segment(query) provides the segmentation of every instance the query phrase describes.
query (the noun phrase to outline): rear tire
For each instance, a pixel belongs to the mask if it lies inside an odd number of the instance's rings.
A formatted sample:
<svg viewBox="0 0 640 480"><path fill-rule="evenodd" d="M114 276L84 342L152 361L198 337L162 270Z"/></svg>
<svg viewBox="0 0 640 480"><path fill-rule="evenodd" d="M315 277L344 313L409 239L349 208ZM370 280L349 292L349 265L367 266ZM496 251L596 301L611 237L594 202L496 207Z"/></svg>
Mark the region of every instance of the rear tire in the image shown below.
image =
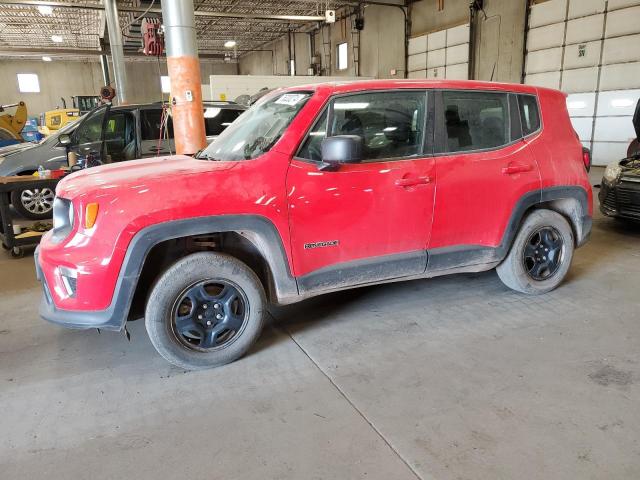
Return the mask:
<svg viewBox="0 0 640 480"><path fill-rule="evenodd" d="M178 261L165 272L156 283L147 302L145 324L151 341L158 353L171 363L186 370L204 369L227 364L243 356L257 340L263 328L266 299L263 288L256 274L247 266L236 258L220 253L204 252L190 255Z"/></svg>
<svg viewBox="0 0 640 480"><path fill-rule="evenodd" d="M524 293L536 295L546 293L556 288L564 279L570 267L573 256L575 242L572 228L563 216L551 210L542 209L533 211L525 219L512 245L508 255L496 269L499 277L504 284L514 290Z"/></svg>

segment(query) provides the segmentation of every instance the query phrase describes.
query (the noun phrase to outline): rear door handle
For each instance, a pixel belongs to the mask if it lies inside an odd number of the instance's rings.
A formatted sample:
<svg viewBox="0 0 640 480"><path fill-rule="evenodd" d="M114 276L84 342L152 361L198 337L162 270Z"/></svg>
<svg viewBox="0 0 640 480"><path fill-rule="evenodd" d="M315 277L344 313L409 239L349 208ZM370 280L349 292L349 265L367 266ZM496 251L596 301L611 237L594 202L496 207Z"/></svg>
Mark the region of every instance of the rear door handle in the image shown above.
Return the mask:
<svg viewBox="0 0 640 480"><path fill-rule="evenodd" d="M421 185L425 185L431 183L431 177L427 176L421 177L408 177L395 180L395 185L402 187L408 187Z"/></svg>
<svg viewBox="0 0 640 480"><path fill-rule="evenodd" d="M502 168L502 173L508 175L516 174L521 173L528 172L533 170L533 166L529 164L518 164L512 163Z"/></svg>

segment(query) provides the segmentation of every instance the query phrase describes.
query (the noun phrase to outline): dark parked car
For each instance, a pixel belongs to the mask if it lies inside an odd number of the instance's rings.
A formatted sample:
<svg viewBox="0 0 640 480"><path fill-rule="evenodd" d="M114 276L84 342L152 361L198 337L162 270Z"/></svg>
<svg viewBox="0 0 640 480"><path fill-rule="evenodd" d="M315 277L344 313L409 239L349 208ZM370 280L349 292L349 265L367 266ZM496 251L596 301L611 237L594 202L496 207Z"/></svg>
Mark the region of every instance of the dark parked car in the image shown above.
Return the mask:
<svg viewBox="0 0 640 480"><path fill-rule="evenodd" d="M171 116L163 117L163 103L113 106L107 105L96 108L74 123L70 124L38 144L33 144L25 148L10 150L6 153L0 153L0 176L31 175L41 166L48 170L54 170L68 165L68 154L73 152L81 163L90 157L89 165L118 162L141 158L175 154ZM49 189L36 190L28 189L13 192L11 199L15 209L24 217L36 220L50 217L55 193ZM244 111L246 107L230 102L204 102L204 114L207 139L209 143L215 138Z"/></svg>
<svg viewBox="0 0 640 480"><path fill-rule="evenodd" d="M608 216L625 219L640 221L640 149L639 145L640 139L640 100L636 106L633 123L637 137L631 144L627 153L627 158L612 163L607 166L604 173L599 194L600 206L602 213Z"/></svg>

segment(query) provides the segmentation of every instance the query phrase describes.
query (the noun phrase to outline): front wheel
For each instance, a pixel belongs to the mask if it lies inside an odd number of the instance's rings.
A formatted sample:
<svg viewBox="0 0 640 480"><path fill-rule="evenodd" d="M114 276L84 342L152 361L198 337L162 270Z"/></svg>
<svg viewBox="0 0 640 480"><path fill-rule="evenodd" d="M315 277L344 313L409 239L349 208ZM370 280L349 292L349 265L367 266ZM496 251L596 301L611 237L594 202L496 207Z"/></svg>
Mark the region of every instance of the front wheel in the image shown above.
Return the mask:
<svg viewBox="0 0 640 480"><path fill-rule="evenodd" d="M263 287L254 272L242 262L226 254L209 252L191 254L178 261L163 274L153 288L146 307L145 323L151 342L159 353L172 364L188 370L204 369L229 363L243 356L259 337L264 323L265 298Z"/></svg>
<svg viewBox="0 0 640 480"><path fill-rule="evenodd" d="M52 188L30 188L11 191L11 202L16 210L22 217L33 220L41 220L51 218L55 194Z"/></svg>
<svg viewBox="0 0 640 480"><path fill-rule="evenodd" d="M574 236L570 225L563 216L554 211L541 209L534 211L527 216L518 233L506 258L496 269L499 277L505 285L517 291L529 294L543 294L555 289L564 279L570 267L574 250Z"/></svg>

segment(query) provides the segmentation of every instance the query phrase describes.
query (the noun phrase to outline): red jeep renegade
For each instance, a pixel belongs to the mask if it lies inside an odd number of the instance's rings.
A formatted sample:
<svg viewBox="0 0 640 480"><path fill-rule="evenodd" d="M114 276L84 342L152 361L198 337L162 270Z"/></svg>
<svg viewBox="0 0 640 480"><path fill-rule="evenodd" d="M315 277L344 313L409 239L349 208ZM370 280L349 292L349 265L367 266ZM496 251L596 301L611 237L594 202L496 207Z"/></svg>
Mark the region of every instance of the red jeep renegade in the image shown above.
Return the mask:
<svg viewBox="0 0 640 480"><path fill-rule="evenodd" d="M41 317L67 327L122 330L127 320L144 316L150 339L163 358L187 370L226 364L242 356L261 334L267 303L286 304L327 292L386 282L496 269L506 286L528 294L543 294L558 286L569 270L574 250L585 242L591 230L592 196L580 144L571 125L562 92L529 86L461 81L417 81L407 80L324 84L273 91L245 113L196 158L177 156L109 165L76 173L59 183L54 209L54 229L43 238L36 256L37 272L44 288Z"/></svg>

